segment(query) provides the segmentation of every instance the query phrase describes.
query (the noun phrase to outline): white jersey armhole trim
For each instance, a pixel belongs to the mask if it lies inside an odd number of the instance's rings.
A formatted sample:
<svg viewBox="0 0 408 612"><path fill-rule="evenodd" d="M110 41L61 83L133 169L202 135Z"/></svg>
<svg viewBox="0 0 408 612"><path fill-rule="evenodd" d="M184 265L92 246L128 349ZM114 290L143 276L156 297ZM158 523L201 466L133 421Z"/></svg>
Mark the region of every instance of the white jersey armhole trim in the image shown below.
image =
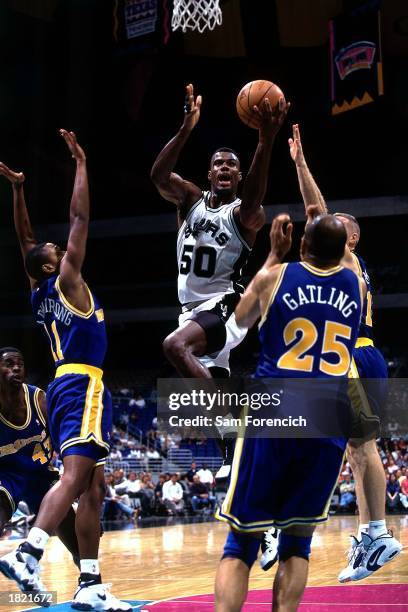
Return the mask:
<svg viewBox="0 0 408 612"><path fill-rule="evenodd" d="M244 246L250 251L252 251L252 247L250 246L249 245L243 237L239 230L234 216L234 212L236 208L239 208L240 204L236 204L231 210L229 214L230 214L231 222L233 228L237 236Z"/></svg>

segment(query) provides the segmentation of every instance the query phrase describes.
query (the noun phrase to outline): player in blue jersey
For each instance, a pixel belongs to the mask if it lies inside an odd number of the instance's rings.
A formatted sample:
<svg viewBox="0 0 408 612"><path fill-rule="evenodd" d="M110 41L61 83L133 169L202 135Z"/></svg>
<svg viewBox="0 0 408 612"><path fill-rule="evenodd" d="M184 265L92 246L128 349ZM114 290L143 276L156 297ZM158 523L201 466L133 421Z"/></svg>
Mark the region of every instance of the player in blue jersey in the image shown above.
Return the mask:
<svg viewBox="0 0 408 612"><path fill-rule="evenodd" d="M75 609L122 611L131 610L131 606L113 596L106 585L102 584L98 560L100 533L100 513L105 494L104 465L108 453L112 416L111 398L103 383L102 370L107 344L103 311L82 277L81 271L86 252L89 218L89 194L85 153L76 141L75 133L61 130L61 134L76 163L76 174L70 209L70 229L66 252L53 243L36 243L24 199L22 174L13 172L2 164L0 170L13 184L15 225L32 291L32 305L36 321L42 327L49 342L56 367L55 379L47 389L49 427L54 448L61 454L64 470L62 478L44 497L34 526L30 531L27 539L17 550L0 559L0 570L9 577L14 579L21 588L29 588L35 593L43 588L38 575L38 564L49 537L62 521L73 501L79 499L75 525L80 555L80 570L79 585L71 605Z"/></svg>
<svg viewBox="0 0 408 612"><path fill-rule="evenodd" d="M378 417L376 413L384 397L385 380L388 376L386 363L380 351L374 346L372 331L373 322L372 313L372 297L370 281L364 261L356 252L360 236L360 228L357 220L350 214L338 212L334 214L344 223L347 233L347 245L342 263L356 273L365 282L367 291L359 333L353 355L353 360L350 372L352 378L371 379L364 384L363 409L357 404L361 427L361 434L350 440L347 449L347 458L352 468L355 480L360 523L357 537L351 536L352 543L348 556L349 564L339 575L340 583L363 579L379 569L386 563L392 560L401 550L401 545L387 529L385 518L385 499L386 481L383 467L376 444ZM327 205L306 163L302 148L299 126L293 125L293 138L289 139L290 154L295 163L300 187L305 206L307 217L309 221L316 215L327 213Z"/></svg>
<svg viewBox="0 0 408 612"><path fill-rule="evenodd" d="M25 368L23 356L19 350L13 347L1 347L0 352L0 535L21 500L25 501L32 513L37 514L42 500L48 490L59 480L59 472L50 464L52 453L52 447L47 426L47 415L45 393L37 387L25 384ZM79 554L75 528L75 512L71 506L67 515L57 529L56 533L71 553L75 563L79 568Z"/></svg>
<svg viewBox="0 0 408 612"><path fill-rule="evenodd" d="M289 612L297 609L306 584L312 535L316 525L327 520L329 504L342 464L346 438L241 438L237 439L229 490L216 517L229 523L231 528L217 573L216 584L216 609L223 612L240 610L246 597L250 569L257 556L261 532L272 527L281 528L278 548L279 564L274 583L274 610ZM266 263L250 284L235 312L239 325L251 327L260 316L261 353L255 377L304 378L346 381L358 332L365 289L364 283L351 271L340 265L347 237L344 225L331 214L318 217L306 227L301 246L301 262L271 265L278 242L281 258L291 247L290 224L286 233L281 228L290 221L288 215L281 215L274 221L271 232L272 252ZM295 489L287 483L298 482ZM303 396L297 400L307 402Z"/></svg>

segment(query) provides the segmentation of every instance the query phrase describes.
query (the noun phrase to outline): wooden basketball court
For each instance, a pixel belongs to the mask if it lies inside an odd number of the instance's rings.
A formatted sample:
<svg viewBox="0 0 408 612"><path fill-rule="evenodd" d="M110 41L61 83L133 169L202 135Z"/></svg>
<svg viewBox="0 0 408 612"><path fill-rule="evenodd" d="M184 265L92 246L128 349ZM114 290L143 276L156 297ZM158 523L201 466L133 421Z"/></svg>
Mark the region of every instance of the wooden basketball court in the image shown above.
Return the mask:
<svg viewBox="0 0 408 612"><path fill-rule="evenodd" d="M112 592L125 600L140 601L139 610L191 610L207 612L213 608L212 597L196 598L197 595L212 595L216 567L222 551L227 531L226 525L216 522L185 524L173 524L169 518L169 525L162 527L141 528L132 526L128 529L104 533L101 543L101 564L104 582L113 582ZM339 585L345 591L327 590L326 601L318 601L316 608L303 604L300 610L333 610L350 612L355 609L364 612L371 610L408 611L408 564L405 552L367 580L350 586ZM345 552L348 547L348 534L356 532L356 517L333 517L324 525L319 527L315 535L310 568L309 586L317 587L338 585L337 576L346 563ZM52 538L44 556L42 579L48 590L58 592L58 602L68 602L75 591L78 573L68 553L57 538ZM246 605L244 611L269 610L271 600L269 591L276 569L264 573L257 563L253 569L250 586L256 597L258 590L262 590L261 600ZM388 517L388 525L406 548L408 544L408 517ZM397 597L393 596L382 602L366 587L379 584L388 585L394 584L405 585L399 588ZM0 553L4 554L19 545L17 539L5 539L0 542ZM0 591L16 590L14 583L0 577ZM352 594L353 606L341 599L342 592ZM27 605L0 608L10 610L25 610L33 608ZM366 602L365 593L370 593L376 602ZM336 593L336 601L330 602L330 593ZM141 602L157 602L161 600L168 602L147 604ZM179 598L178 602L170 602L175 598ZM54 609L70 609L58 606ZM321 593L321 589L310 593Z"/></svg>

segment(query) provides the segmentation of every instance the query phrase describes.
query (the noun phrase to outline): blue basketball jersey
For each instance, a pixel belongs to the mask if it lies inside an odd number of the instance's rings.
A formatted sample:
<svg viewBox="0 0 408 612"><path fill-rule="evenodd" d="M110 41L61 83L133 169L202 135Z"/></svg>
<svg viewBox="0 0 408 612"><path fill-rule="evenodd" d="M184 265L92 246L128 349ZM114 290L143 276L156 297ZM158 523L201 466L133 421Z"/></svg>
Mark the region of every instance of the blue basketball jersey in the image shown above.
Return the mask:
<svg viewBox="0 0 408 612"><path fill-rule="evenodd" d="M36 318L36 322L44 328L49 340L52 354L56 367L65 364L79 363L101 368L105 357L107 346L107 341L103 310L88 288L91 306L88 312L82 312L70 304L62 292L59 283L59 277L54 276L42 283L40 287L32 292L31 301L34 314Z"/></svg>
<svg viewBox="0 0 408 612"><path fill-rule="evenodd" d="M13 473L18 472L28 476L39 471L48 471L50 461L52 457L52 447L45 420L40 408L38 400L40 389L33 386L24 384L23 388L27 414L25 423L21 425L15 425L10 422L0 413L0 470L2 474L9 470Z"/></svg>
<svg viewBox="0 0 408 612"><path fill-rule="evenodd" d="M358 254L354 253L352 254L355 259L359 269L361 277L364 279L367 287L367 293L363 303L362 316L358 336L360 338L365 338L372 339L372 328L373 324L372 319L372 296L370 278L368 274L365 262Z"/></svg>
<svg viewBox="0 0 408 612"><path fill-rule="evenodd" d="M305 262L282 264L265 313L261 319L259 335L262 349L256 373L256 377L289 377L308 378L345 377L349 371L352 353L357 337L362 309L362 302L358 277L352 271L339 266L326 270L316 268Z"/></svg>

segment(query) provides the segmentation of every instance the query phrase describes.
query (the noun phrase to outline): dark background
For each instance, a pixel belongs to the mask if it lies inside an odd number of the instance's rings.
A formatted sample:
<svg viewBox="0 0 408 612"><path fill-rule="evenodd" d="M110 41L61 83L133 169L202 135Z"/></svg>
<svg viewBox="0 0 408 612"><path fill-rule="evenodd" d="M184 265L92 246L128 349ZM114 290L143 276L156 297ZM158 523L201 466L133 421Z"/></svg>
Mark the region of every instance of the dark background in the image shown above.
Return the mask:
<svg viewBox="0 0 408 612"><path fill-rule="evenodd" d="M211 152L221 145L237 149L245 174L257 142L257 133L240 123L235 111L235 97L244 83L261 77L278 83L292 104L290 115L275 144L265 204L276 206L300 201L294 165L289 157L287 143L293 122L300 122L306 157L326 200L407 196L408 76L408 5L398 0L361 2L309 0L309 22L303 18L304 2L299 2L298 19L286 15L281 2L223 1L224 25L210 35L171 33L166 43L166 10L172 11L169 0L161 1L156 33L127 41L113 40L113 0L1 0L0 5L0 160L26 174L26 198L34 225L66 223L75 168L56 129L62 127L75 131L88 156L93 220L110 219L112 226L122 227L123 218L171 213L172 205L159 198L148 176L156 154L181 125L185 85L191 81L203 98L202 117L180 160L178 171L204 188ZM175 217L168 232L89 239L85 276L109 313L123 309L177 307L175 242L176 224ZM373 103L334 117L330 115L329 58L327 18L377 5L382 12L385 95ZM0 345L12 343L23 348L34 376L47 376L51 371L48 348L40 334L17 317L30 314L28 286L12 230L11 188L7 181L0 179L0 277L2 297L0 304ZM407 217L390 215L361 219L362 238L359 251L367 261L379 294L408 294L407 261ZM142 370L166 370L159 343L177 325L174 316L151 322L127 322L108 315L110 346L107 371L123 377ZM405 356L407 339L405 308L376 309L376 339L391 361ZM267 227L261 232L247 271L248 278L259 268L268 250ZM258 348L254 332L233 358L238 367L250 367ZM297 224L293 258L302 232L302 224ZM51 228L47 240L56 241Z"/></svg>

